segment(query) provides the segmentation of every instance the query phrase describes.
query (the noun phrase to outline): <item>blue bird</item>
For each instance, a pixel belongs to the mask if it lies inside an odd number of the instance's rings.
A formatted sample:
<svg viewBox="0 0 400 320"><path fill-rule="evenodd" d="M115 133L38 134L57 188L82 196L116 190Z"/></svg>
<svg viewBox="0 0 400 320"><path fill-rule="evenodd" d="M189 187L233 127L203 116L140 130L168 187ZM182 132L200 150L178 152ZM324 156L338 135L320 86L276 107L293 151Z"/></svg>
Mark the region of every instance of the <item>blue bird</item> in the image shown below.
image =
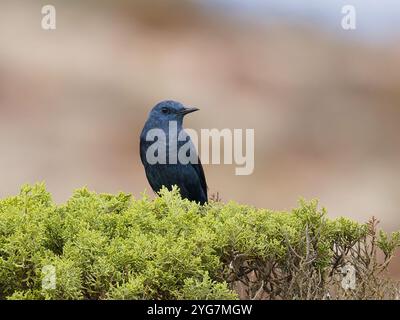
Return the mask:
<svg viewBox="0 0 400 320"><path fill-rule="evenodd" d="M197 108L187 108L178 102L168 100L158 103L150 112L140 136L140 155L148 181L154 192L158 193L162 186L164 186L171 191L173 185L178 186L182 197L199 203L203 205L208 201L207 194L207 183L202 165L191 140L183 128L183 120L184 116L198 110ZM165 139L158 138L157 142L163 146L158 152L165 151L165 163L155 163L147 157L148 148L152 146L155 142L147 137L152 129L160 129L164 132ZM180 148L187 143L190 144L192 155L198 161L182 161L178 155ZM180 141L170 128L171 123L176 125L176 130L178 135L183 133L186 139L185 141ZM174 139L175 142L170 142Z"/></svg>

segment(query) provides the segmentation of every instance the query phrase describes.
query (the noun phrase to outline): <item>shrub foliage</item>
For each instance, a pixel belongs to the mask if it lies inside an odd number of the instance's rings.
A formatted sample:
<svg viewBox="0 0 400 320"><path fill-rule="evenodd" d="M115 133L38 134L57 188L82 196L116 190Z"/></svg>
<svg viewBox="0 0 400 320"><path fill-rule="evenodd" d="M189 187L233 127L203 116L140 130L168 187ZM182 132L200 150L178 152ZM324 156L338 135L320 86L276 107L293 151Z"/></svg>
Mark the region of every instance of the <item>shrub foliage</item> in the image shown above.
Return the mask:
<svg viewBox="0 0 400 320"><path fill-rule="evenodd" d="M43 184L23 186L19 195L0 200L0 299L258 299L395 298L399 288L385 276L385 272L395 250L400 244L400 233L387 234L377 230L375 219L365 224L359 224L345 218L328 220L324 209L319 209L316 201L308 202L301 200L298 207L290 212L278 212L231 203L224 204L215 200L203 207L180 197L177 191L162 190L160 196L151 201L145 194L141 199L134 199L128 194L97 194L84 189L77 190L65 204L56 206ZM355 286L346 289L343 285L349 265L355 269ZM55 286L44 285L48 275L44 272L50 265L55 272Z"/></svg>

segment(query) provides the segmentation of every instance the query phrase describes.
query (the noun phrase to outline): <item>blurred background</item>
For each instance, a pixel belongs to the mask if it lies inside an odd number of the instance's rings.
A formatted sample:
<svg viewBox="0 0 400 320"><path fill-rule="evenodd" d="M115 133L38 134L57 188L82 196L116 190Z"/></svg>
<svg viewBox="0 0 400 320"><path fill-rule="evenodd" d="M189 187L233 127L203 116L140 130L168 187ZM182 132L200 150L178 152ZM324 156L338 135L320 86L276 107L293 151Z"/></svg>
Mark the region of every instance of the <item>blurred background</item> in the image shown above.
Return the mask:
<svg viewBox="0 0 400 320"><path fill-rule="evenodd" d="M71 1L1 0L0 8L0 197L17 194L21 184L45 181L56 202L64 202L76 187L86 186L98 192L127 191L137 197L146 189L151 194L138 154L139 135L149 110L160 100L173 99L202 110L187 117L184 124L189 128L255 128L255 172L249 176L235 176L234 165L206 165L205 170L211 193L219 192L223 201L232 201L279 210L294 208L299 197L318 198L331 217L344 215L365 223L373 215L381 219L381 227L388 231L400 229L400 4L397 0L320 1L308 0L247 0ZM46 31L41 28L42 5L53 4L57 11L57 30ZM355 5L357 30L345 30L341 27L342 5ZM400 278L399 262L392 267L393 274Z"/></svg>

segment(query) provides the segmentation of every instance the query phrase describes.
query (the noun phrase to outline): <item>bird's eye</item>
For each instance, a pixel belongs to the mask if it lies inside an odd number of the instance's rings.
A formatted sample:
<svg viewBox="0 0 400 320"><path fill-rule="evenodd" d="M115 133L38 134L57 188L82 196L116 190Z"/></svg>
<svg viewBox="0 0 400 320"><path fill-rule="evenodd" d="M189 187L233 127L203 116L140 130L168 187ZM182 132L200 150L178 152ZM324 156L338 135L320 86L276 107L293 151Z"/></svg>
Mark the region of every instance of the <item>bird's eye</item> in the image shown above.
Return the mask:
<svg viewBox="0 0 400 320"><path fill-rule="evenodd" d="M162 113L167 114L169 113L169 109L165 107L161 109Z"/></svg>

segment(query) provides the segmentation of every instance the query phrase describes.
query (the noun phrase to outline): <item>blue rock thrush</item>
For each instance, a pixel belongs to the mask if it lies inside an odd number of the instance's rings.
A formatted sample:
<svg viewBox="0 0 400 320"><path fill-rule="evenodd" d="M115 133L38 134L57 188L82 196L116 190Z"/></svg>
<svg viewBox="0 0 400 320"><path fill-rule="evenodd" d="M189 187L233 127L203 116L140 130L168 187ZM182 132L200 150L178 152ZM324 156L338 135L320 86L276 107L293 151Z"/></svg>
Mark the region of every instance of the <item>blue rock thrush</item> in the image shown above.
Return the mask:
<svg viewBox="0 0 400 320"><path fill-rule="evenodd" d="M196 108L187 108L179 102L171 101L164 101L157 104L150 112L141 134L140 139L140 155L148 181L152 188L156 193L164 186L171 191L173 185L178 186L182 197L199 203L203 205L207 202L207 185L202 165L196 151L190 138L182 127L184 115L199 110ZM156 162L152 159L148 159L149 155L147 155L149 147L153 148L155 143L162 147L157 149L154 153L157 157L165 159L164 163ZM179 155L179 151L182 146L186 145L186 151L188 143L190 147L191 158L197 161L188 161ZM155 137L149 139L152 129L161 129L163 134L162 139L157 135L158 141ZM176 132L170 130L171 123L176 128ZM176 138L182 133L186 140ZM165 152L164 158L157 153Z"/></svg>

